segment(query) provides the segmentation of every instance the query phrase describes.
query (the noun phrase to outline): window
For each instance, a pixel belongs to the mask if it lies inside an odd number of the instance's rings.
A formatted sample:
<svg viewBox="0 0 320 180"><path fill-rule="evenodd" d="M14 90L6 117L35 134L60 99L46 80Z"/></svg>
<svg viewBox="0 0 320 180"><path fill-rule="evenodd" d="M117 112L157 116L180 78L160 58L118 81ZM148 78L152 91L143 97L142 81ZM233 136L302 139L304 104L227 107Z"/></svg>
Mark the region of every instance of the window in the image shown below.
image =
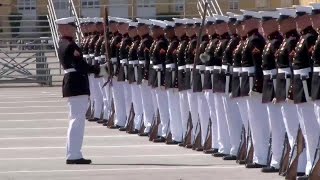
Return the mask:
<svg viewBox="0 0 320 180"><path fill-rule="evenodd" d="M35 10L36 8L36 0L18 0L17 5L18 5L18 9L21 10Z"/></svg>
<svg viewBox="0 0 320 180"><path fill-rule="evenodd" d="M238 10L239 8L239 0L229 0L229 9L232 10Z"/></svg>
<svg viewBox="0 0 320 180"><path fill-rule="evenodd" d="M175 0L175 6L174 4L175 8L174 10L177 12L183 12L184 10L185 0Z"/></svg>
<svg viewBox="0 0 320 180"><path fill-rule="evenodd" d="M53 2L55 10L56 9L67 9L68 7L67 1L65 0L54 0Z"/></svg>
<svg viewBox="0 0 320 180"><path fill-rule="evenodd" d="M155 1L157 0L137 0L137 6L140 7L155 7Z"/></svg>
<svg viewBox="0 0 320 180"><path fill-rule="evenodd" d="M100 6L100 1L98 0L82 0L82 8L99 8Z"/></svg>

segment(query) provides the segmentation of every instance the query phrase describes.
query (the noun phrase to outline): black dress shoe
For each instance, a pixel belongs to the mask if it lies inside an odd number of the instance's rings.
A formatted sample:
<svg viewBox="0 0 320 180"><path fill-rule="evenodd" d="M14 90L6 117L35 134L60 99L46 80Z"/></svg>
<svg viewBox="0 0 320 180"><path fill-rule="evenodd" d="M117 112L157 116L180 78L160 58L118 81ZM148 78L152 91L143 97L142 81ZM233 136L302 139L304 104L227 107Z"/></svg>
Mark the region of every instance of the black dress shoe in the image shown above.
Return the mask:
<svg viewBox="0 0 320 180"><path fill-rule="evenodd" d="M109 127L111 129L117 129L124 128L118 125L114 125Z"/></svg>
<svg viewBox="0 0 320 180"><path fill-rule="evenodd" d="M80 158L82 159L70 160L66 160L66 164L90 164L93 162L89 159L88 159Z"/></svg>
<svg viewBox="0 0 320 180"><path fill-rule="evenodd" d="M223 160L235 160L238 158L236 156L232 155L227 155L223 157Z"/></svg>
<svg viewBox="0 0 320 180"><path fill-rule="evenodd" d="M217 157L223 157L227 155L227 154L222 153L218 152L217 153L213 153L212 156Z"/></svg>
<svg viewBox="0 0 320 180"><path fill-rule="evenodd" d="M240 165L242 165L246 164L246 161L245 160L239 160L236 162Z"/></svg>
<svg viewBox="0 0 320 180"><path fill-rule="evenodd" d="M119 131L126 131L128 129L126 127L123 127L119 128Z"/></svg>
<svg viewBox="0 0 320 180"><path fill-rule="evenodd" d="M202 151L203 151L203 147L197 147L199 148L195 148L194 150L199 152Z"/></svg>
<svg viewBox="0 0 320 180"><path fill-rule="evenodd" d="M309 178L309 177L305 175L306 176L297 176L297 178L295 179L300 180L308 180Z"/></svg>
<svg viewBox="0 0 320 180"><path fill-rule="evenodd" d="M264 167L260 170L263 172L266 173L274 173L279 172L279 169L276 168L272 166L267 166L269 167Z"/></svg>
<svg viewBox="0 0 320 180"><path fill-rule="evenodd" d="M218 149L214 148L212 149L204 150L203 153L206 154L211 154L219 152L218 151Z"/></svg>
<svg viewBox="0 0 320 180"><path fill-rule="evenodd" d="M127 132L129 133L127 134L138 134L139 132L140 131L136 129L132 131Z"/></svg>
<svg viewBox="0 0 320 180"><path fill-rule="evenodd" d="M153 140L153 142L158 143L162 143L166 141L167 140L163 137L158 137L158 138Z"/></svg>
<svg viewBox="0 0 320 180"><path fill-rule="evenodd" d="M182 143L177 141L176 141L172 140L174 141L170 141L168 142L167 140L166 144L171 145L176 145Z"/></svg>
<svg viewBox="0 0 320 180"><path fill-rule="evenodd" d="M250 164L246 164L246 168L262 168L267 166L265 165L263 165L255 163L248 163Z"/></svg>
<svg viewBox="0 0 320 180"><path fill-rule="evenodd" d="M179 143L178 146L183 147L186 145L183 143Z"/></svg>
<svg viewBox="0 0 320 180"><path fill-rule="evenodd" d="M107 123L109 121L105 119L101 119L97 121L97 123L102 124Z"/></svg>
<svg viewBox="0 0 320 180"><path fill-rule="evenodd" d="M149 133L145 132L137 134L140 136L149 136Z"/></svg>
<svg viewBox="0 0 320 180"><path fill-rule="evenodd" d="M184 147L189 149L193 148L193 145L192 144L188 144Z"/></svg>
<svg viewBox="0 0 320 180"><path fill-rule="evenodd" d="M99 118L92 118L87 120L90 122L96 122L100 120Z"/></svg>

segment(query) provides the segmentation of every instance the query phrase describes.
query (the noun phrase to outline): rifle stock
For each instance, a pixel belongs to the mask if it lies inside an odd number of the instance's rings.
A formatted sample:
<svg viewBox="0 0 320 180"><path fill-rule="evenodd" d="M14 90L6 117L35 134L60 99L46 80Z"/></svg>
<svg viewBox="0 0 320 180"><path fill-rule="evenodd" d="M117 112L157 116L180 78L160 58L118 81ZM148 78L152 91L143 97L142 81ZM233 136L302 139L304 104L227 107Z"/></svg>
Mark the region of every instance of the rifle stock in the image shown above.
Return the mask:
<svg viewBox="0 0 320 180"><path fill-rule="evenodd" d="M294 148L293 149L293 153L295 148L296 150L296 156L291 158L291 163L289 165L288 170L286 175L286 179L292 180L290 179L296 179L297 175L297 170L299 157L300 155L303 151L305 145L304 142L304 138L302 134L302 133L300 126L297 135L296 143Z"/></svg>
<svg viewBox="0 0 320 180"><path fill-rule="evenodd" d="M131 104L130 113L127 121L129 122L127 122L126 131L128 133L130 133L134 131L134 118L135 116L133 104Z"/></svg>
<svg viewBox="0 0 320 180"><path fill-rule="evenodd" d="M211 129L212 123L210 118L209 121L209 122L207 130L206 141L205 139L203 150L208 150L212 148L212 133Z"/></svg>
<svg viewBox="0 0 320 180"><path fill-rule="evenodd" d="M183 143L184 145L185 146L189 144L191 144L191 140L192 128L193 128L192 123L191 114L189 111L189 116L187 124L187 130L185 134Z"/></svg>
<svg viewBox="0 0 320 180"><path fill-rule="evenodd" d="M243 125L242 128L241 139L239 147L237 154L237 158L236 162L239 163L241 162L239 161L244 161L246 158L247 148L246 150L247 145L246 140L246 135L245 128Z"/></svg>
<svg viewBox="0 0 320 180"><path fill-rule="evenodd" d="M289 160L291 148L289 142L287 134L285 134L285 138L284 140L282 156L279 167L280 167L279 170L279 175L282 175L286 173L287 171L288 166L289 164Z"/></svg>
<svg viewBox="0 0 320 180"><path fill-rule="evenodd" d="M152 141L158 137L158 127L161 122L160 119L159 109L158 111L157 109L157 113L158 114L154 115L153 125L152 123L151 130L149 136L149 141Z"/></svg>

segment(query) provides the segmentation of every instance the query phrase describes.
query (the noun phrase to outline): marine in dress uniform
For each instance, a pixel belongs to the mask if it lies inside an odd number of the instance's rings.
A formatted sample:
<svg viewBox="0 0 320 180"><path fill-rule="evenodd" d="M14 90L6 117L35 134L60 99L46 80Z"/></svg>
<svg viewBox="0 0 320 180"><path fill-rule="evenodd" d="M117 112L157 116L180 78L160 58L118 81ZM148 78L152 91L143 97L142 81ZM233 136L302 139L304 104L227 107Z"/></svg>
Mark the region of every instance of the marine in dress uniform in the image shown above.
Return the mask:
<svg viewBox="0 0 320 180"><path fill-rule="evenodd" d="M196 141L194 141L194 145L193 149L197 151L203 151L203 147L207 138L207 132L210 132L208 128L209 120L209 109L207 105L207 102L204 95L204 92L202 92L203 88L205 71L205 66L204 62L200 60L200 61L196 62L196 68L194 69L194 73L192 74L193 78L193 82L192 86L193 90L193 94L197 97L197 101L198 116L199 116L198 120L195 125L194 123L195 131L195 137L201 136L201 146L199 147L195 147L196 145ZM209 42L209 37L206 31L206 29L205 28L203 33L202 31L201 43L199 48L200 54L204 53ZM197 28L201 25L202 21L203 20L194 18L196 22L195 21L195 25ZM196 34L199 38L199 32L197 29Z"/></svg>
<svg viewBox="0 0 320 180"><path fill-rule="evenodd" d="M266 45L263 51L262 58L262 66L264 77L263 87L262 94L262 103L265 103L267 107L268 116L270 127L270 138L272 139L269 145L268 160L267 167L262 168L262 172L278 172L280 167L280 163L282 154L282 147L285 137L285 129L282 116L281 109L281 105L272 103L274 98L275 98L276 80L277 71L276 66L276 61L275 56L282 42L283 38L278 30L278 22L276 21L279 17L279 11L259 11L262 17L261 24L261 28L263 29L264 35L267 40Z"/></svg>
<svg viewBox="0 0 320 180"><path fill-rule="evenodd" d="M129 120L131 110L132 100L131 88L127 81L128 73L128 60L129 50L132 43L132 40L128 33L129 22L131 22L131 20L122 18L118 18L119 23L118 26L118 30L121 35L122 35L122 39L119 48L119 52L118 57L119 55L120 62L117 75L117 83L121 85L124 93L124 107L121 107L125 109L126 121L126 126ZM120 128L120 131L124 131L127 129L125 128Z"/></svg>
<svg viewBox="0 0 320 180"><path fill-rule="evenodd" d="M105 65L99 66L94 66L86 63L83 59L82 55L81 50L75 42L74 40L76 27L75 26L75 19L76 18L72 17L55 20L58 25L58 31L60 35L58 54L60 62L64 70L65 74L63 79L62 92L64 98L67 98L69 109L69 116L70 120L69 124L67 140L67 157L66 164L90 164L91 160L83 158L81 150L83 139L85 123L85 116L87 108L89 95L90 95L88 76L86 74L91 73L97 74L102 76L107 74L107 70Z"/></svg>
<svg viewBox="0 0 320 180"><path fill-rule="evenodd" d="M168 100L166 91L163 87L164 87L165 65L166 55L168 47L168 42L164 36L164 29L167 25L162 21L152 20L153 25L152 28L152 35L154 39L153 48L151 46L150 57L150 66L152 63L152 69L149 73L149 77L148 81L150 86L153 88L154 96L156 101L156 105L159 111L160 118L161 122L160 127L158 130L158 138L153 140L155 142L165 142L166 139L170 131L169 124L169 118Z"/></svg>
<svg viewBox="0 0 320 180"><path fill-rule="evenodd" d="M93 98L94 104L94 111L93 118L88 120L91 121L95 121L95 122L101 119L102 112L103 108L103 97L101 89L99 86L100 79L92 73L90 74L89 75L89 81L91 81L91 91ZM96 46L100 38L100 33L104 31L103 30L102 19L98 18L93 18L92 21L94 21L92 38L91 39L89 43L89 48L88 52L91 64L92 65L98 65L98 59L100 56L100 54L96 56L95 52L99 47Z"/></svg>
<svg viewBox="0 0 320 180"><path fill-rule="evenodd" d="M139 65L137 69L138 72L137 83L139 85L141 93L143 112L144 117L143 118L145 127L144 132L139 134L141 136L147 136L149 133L151 129L152 124L154 115L155 115L155 108L153 103L153 99L152 95L151 88L147 83L149 75L150 57L150 51L153 40L149 33L150 28L148 27L153 24L152 23L151 21L145 19L137 18L138 22L137 32L141 39L137 52L138 54Z"/></svg>
<svg viewBox="0 0 320 180"><path fill-rule="evenodd" d="M205 66L204 78L204 82L202 87L203 93L204 91L206 101L208 109L204 108L203 112L204 111L210 112L209 113L209 118L207 122L203 120L202 128L203 133L205 133L202 137L206 142L208 137L210 130L212 135L211 149L204 149L204 153L208 154L212 154L218 152L218 146L219 148L218 139L218 131L216 113L214 98L214 95L212 89L212 81L213 69L212 60L215 47L216 48L219 41L218 36L216 33L215 27L216 19L215 17L207 17L206 22L207 22L206 26L206 30L208 35L210 39L205 50L205 52L200 55L200 58L203 62ZM210 127L210 123L211 125L211 129L209 129ZM204 112L203 115L205 115ZM204 119L206 118L201 118Z"/></svg>
<svg viewBox="0 0 320 180"><path fill-rule="evenodd" d="M132 40L133 41L130 47L128 57L128 83L129 83L131 87L132 97L133 106L135 115L134 120L134 131L130 133L138 134L141 129L143 125L143 107L142 102L141 91L139 85L137 84L138 74L138 68L139 64L138 55L138 48L140 44L141 39L137 32L137 28L138 22L130 22L129 25L128 35Z"/></svg>
<svg viewBox="0 0 320 180"><path fill-rule="evenodd" d="M225 96L223 96L223 100L224 108L226 113L226 117L228 128L228 132L230 139L230 152L226 154L223 158L225 160L236 160L238 151L240 144L241 133L242 127L242 122L240 112L237 103L237 99L230 98L232 80L232 76L233 68L232 70L233 58L233 52L237 46L241 38L236 34L236 28L235 23L237 19L236 15L228 13L229 16L228 27L223 26L219 28L225 28L229 30L230 38L225 47L225 51L223 52L222 61L222 72L225 76L226 80L225 85Z"/></svg>
<svg viewBox="0 0 320 180"><path fill-rule="evenodd" d="M122 34L119 33L119 27L123 25L124 23L125 22L121 19L115 18L116 23L110 24L110 29L113 34L113 36L111 40L110 47L111 66L112 71L111 74L113 75L112 86L112 94L114 105L115 110L114 119L114 126L110 127L113 129L118 129L124 127L126 123L126 115L125 100L124 95L123 82L118 82L118 77L117 77L119 72L120 64L119 54L122 37Z"/></svg>
<svg viewBox="0 0 320 180"><path fill-rule="evenodd" d="M281 110L290 148L290 153L294 148L296 139L299 127L299 123L298 112L296 111L296 107L293 102L293 97L290 88L292 86L293 74L292 64L294 51L300 36L296 29L296 24L295 20L296 14L296 9L280 8L277 9L280 14L278 21L279 23L279 29L282 34L284 39L276 55L277 70L278 70L275 95L276 99L276 103L280 104ZM304 151L299 158L297 170L298 175L303 175L305 170L306 164L306 152Z"/></svg>
<svg viewBox="0 0 320 180"><path fill-rule="evenodd" d="M176 60L177 70L177 86L179 93L179 100L180 110L181 116L180 114L181 119L182 137L183 141L185 140L187 131L192 127L188 127L189 112L190 114L187 95L184 84L185 85L184 81L186 68L185 56L185 52L188 44L188 38L186 35L186 26L187 20L185 19L172 18L175 22L175 34L179 40L179 44L176 50L175 56ZM181 143L178 145L183 146L184 144L185 143Z"/></svg>
<svg viewBox="0 0 320 180"><path fill-rule="evenodd" d="M169 42L169 44L166 56L165 67L165 80L164 84L167 91L169 113L170 117L170 121L169 125L172 136L172 142L167 139L166 144L178 144L182 142L182 128L181 115L180 104L179 93L177 90L178 71L177 60L177 49L179 45L179 41L177 36L175 34L175 29L176 23L169 21L164 21L166 24L165 35Z"/></svg>
<svg viewBox="0 0 320 180"><path fill-rule="evenodd" d="M258 32L260 15L258 12L248 11L242 10L244 17L244 30L247 35L247 39L243 48L242 55L242 61L241 87L240 92L241 96L246 97L247 104L248 108L248 114L249 126L251 130L253 146L254 148L253 158L253 162L246 164L246 168L260 168L266 166L267 162L267 155L269 140L269 136L270 132L266 107L261 102L261 97L263 78L263 74L261 66L262 60L262 53L265 45L265 41L261 34Z"/></svg>
<svg viewBox="0 0 320 180"><path fill-rule="evenodd" d="M318 138L320 134L319 124L317 122L316 117L314 113L313 104L310 100L310 95L312 76L312 65L313 67L312 56L313 46L314 46L318 35L311 25L310 15L312 11L312 8L308 6L296 6L297 19L296 20L297 27L300 31L301 36L299 40L295 49L295 55L293 61L294 78L293 79L293 100L296 105L300 124L303 136L305 140L305 144L307 157L307 162L305 172L306 176L308 176L312 168L314 157L318 142ZM305 177L299 177L302 179Z"/></svg>
<svg viewBox="0 0 320 180"><path fill-rule="evenodd" d="M194 65L194 61L197 42L197 37L196 33L199 27L196 27L195 22L194 20L190 19L189 19L187 23L187 28L186 33L189 38L189 42L185 53L186 69L184 80L185 80L185 88L187 91L188 103L190 111L193 129L192 127L191 143L195 140L197 132L196 133L196 128L198 121L198 104L193 102L197 102L197 97L193 92L192 88L191 88L193 83L192 74ZM187 144L186 147L188 148L192 148L192 144Z"/></svg>

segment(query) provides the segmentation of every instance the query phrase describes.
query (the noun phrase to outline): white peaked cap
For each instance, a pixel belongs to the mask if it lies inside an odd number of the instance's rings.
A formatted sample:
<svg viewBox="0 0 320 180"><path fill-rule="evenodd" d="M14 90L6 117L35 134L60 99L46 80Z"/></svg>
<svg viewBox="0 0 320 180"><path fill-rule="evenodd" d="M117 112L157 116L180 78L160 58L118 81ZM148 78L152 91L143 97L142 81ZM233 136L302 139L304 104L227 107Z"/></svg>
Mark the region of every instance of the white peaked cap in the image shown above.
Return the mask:
<svg viewBox="0 0 320 180"><path fill-rule="evenodd" d="M296 9L282 8L277 8L277 10L281 16L282 15L291 17L295 18L293 17L296 17Z"/></svg>
<svg viewBox="0 0 320 180"><path fill-rule="evenodd" d="M243 21L244 17L243 15L235 15L235 17L237 20L238 21Z"/></svg>
<svg viewBox="0 0 320 180"><path fill-rule="evenodd" d="M122 18L116 18L116 21L120 23L128 23L132 21L130 19Z"/></svg>
<svg viewBox="0 0 320 180"><path fill-rule="evenodd" d="M229 21L229 17L228 16L218 15L214 15L217 21L218 20L219 20L227 22Z"/></svg>
<svg viewBox="0 0 320 180"><path fill-rule="evenodd" d="M138 22L139 23L148 25L152 25L152 22L149 20L140 18L136 18Z"/></svg>
<svg viewBox="0 0 320 180"><path fill-rule="evenodd" d="M236 16L237 14L230 12L225 13L231 18L236 18Z"/></svg>
<svg viewBox="0 0 320 180"><path fill-rule="evenodd" d="M175 25L175 23L174 22L165 20L164 23L167 25L165 26L169 26L174 27Z"/></svg>
<svg viewBox="0 0 320 180"><path fill-rule="evenodd" d="M320 3L310 3L310 7L311 6L313 10L317 10L320 9Z"/></svg>
<svg viewBox="0 0 320 180"><path fill-rule="evenodd" d="M139 22L129 22L129 26L132 27L137 27L138 23Z"/></svg>
<svg viewBox="0 0 320 180"><path fill-rule="evenodd" d="M307 6L295 5L294 7L296 8L296 12L304 12L308 14L311 14L312 10L312 7L311 6Z"/></svg>
<svg viewBox="0 0 320 180"><path fill-rule="evenodd" d="M240 11L242 12L244 16L251 16L255 18L261 18L261 16L258 12L245 10L241 9Z"/></svg>
<svg viewBox="0 0 320 180"><path fill-rule="evenodd" d="M263 17L270 17L276 19L278 19L280 15L278 11L259 11L259 12L262 18Z"/></svg>
<svg viewBox="0 0 320 180"><path fill-rule="evenodd" d="M195 20L193 19L184 18L184 19L186 22L184 23L189 24L194 24L195 22Z"/></svg>
<svg viewBox="0 0 320 180"><path fill-rule="evenodd" d="M206 20L208 22L215 22L216 21L216 17L215 17L209 16L211 17L207 17Z"/></svg>
<svg viewBox="0 0 320 180"><path fill-rule="evenodd" d="M187 22L187 20L186 19L172 18L175 23L186 24Z"/></svg>
<svg viewBox="0 0 320 180"><path fill-rule="evenodd" d="M94 22L97 22L95 23L99 22L103 22L103 18L95 17L94 20Z"/></svg>
<svg viewBox="0 0 320 180"><path fill-rule="evenodd" d="M65 18L62 18L55 20L56 24L61 25L69 24L70 23L74 23L75 21L75 17L69 17Z"/></svg>
<svg viewBox="0 0 320 180"><path fill-rule="evenodd" d="M201 24L202 23L202 19L198 18L193 18L194 22L194 25L196 23L200 23Z"/></svg>
<svg viewBox="0 0 320 180"><path fill-rule="evenodd" d="M149 20L153 22L151 23L155 26L158 26L162 28L165 28L166 27L166 23L162 21L158 20L151 19Z"/></svg>

